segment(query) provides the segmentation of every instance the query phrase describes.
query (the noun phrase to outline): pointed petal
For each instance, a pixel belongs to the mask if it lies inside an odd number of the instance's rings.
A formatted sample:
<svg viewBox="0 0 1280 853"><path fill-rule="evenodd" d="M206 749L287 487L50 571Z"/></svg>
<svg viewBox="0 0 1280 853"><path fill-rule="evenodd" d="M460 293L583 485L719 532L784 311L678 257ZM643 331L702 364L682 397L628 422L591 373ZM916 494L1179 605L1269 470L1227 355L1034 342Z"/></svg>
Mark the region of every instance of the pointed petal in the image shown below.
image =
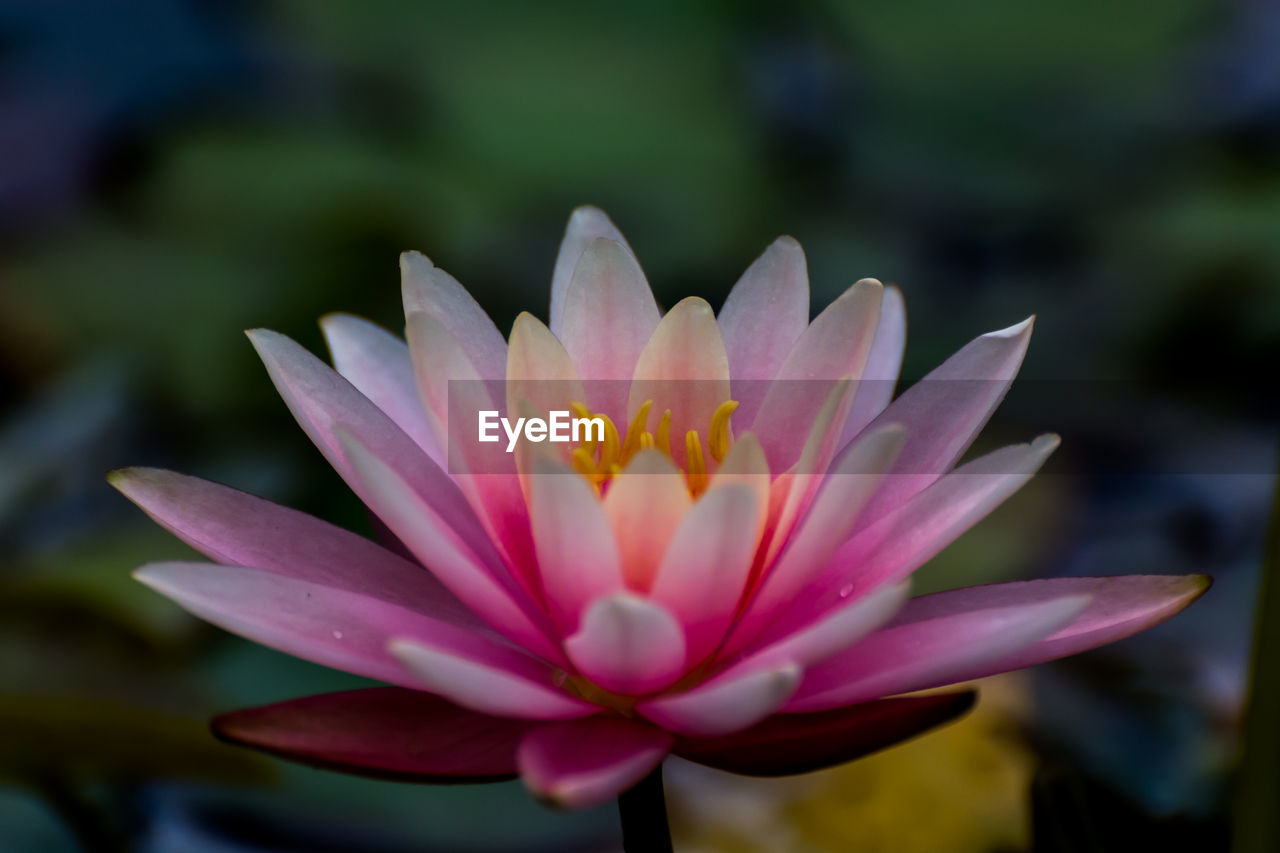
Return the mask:
<svg viewBox="0 0 1280 853"><path fill-rule="evenodd" d="M565 298L564 316L559 335L583 380L616 380L588 383L588 391L593 397L589 402L593 411L603 411L617 422L624 418L627 399L627 383L631 380L639 355L659 323L659 310L638 262L627 247L615 241L601 238L591 242L578 263Z"/></svg>
<svg viewBox="0 0 1280 853"><path fill-rule="evenodd" d="M110 473L109 482L172 534L218 563L255 567L302 580L392 601L423 614L477 627L482 623L430 573L365 538L305 514L226 486L173 472L148 468L125 468Z"/></svg>
<svg viewBox="0 0 1280 853"><path fill-rule="evenodd" d="M450 477L438 466L373 403L327 365L289 338L267 330L252 330L248 335L263 361L273 382L296 419L329 462L360 497L368 503L339 445L335 429L342 426L380 458L394 460L398 472L417 493L424 496L438 516L474 549L484 548L489 538L464 496Z"/></svg>
<svg viewBox="0 0 1280 853"><path fill-rule="evenodd" d="M519 746L518 757L521 776L529 790L540 798L562 808L581 808L601 803L614 798L648 775L667 756L673 737L659 729L619 717L600 716L585 720L541 726L528 733Z"/></svg>
<svg viewBox="0 0 1280 853"><path fill-rule="evenodd" d="M696 737L708 737L726 734L752 726L782 707L792 695L800 682L801 670L796 664L782 664L764 669L736 668L716 676L688 691L640 703L636 708L637 712L673 732Z"/></svg>
<svg viewBox="0 0 1280 853"><path fill-rule="evenodd" d="M540 655L559 663L563 658L548 638L550 627L501 567L495 555L479 556L445 526L421 496L412 489L386 461L380 459L350 435L340 434L344 450L369 506L416 557L424 563L446 587L493 628Z"/></svg>
<svg viewBox="0 0 1280 853"><path fill-rule="evenodd" d="M387 649L401 663L412 682L461 706L481 713L501 717L546 720L573 719L599 712L600 707L578 699L555 685L555 673L551 668L516 649L493 642L455 643L448 646L418 639L399 638L391 640Z"/></svg>
<svg viewBox="0 0 1280 853"><path fill-rule="evenodd" d="M871 351L857 389L853 405L843 430L839 446L843 447L868 426L890 403L898 379L905 350L906 330L905 306L901 291L896 287L885 287L879 319Z"/></svg>
<svg viewBox="0 0 1280 853"><path fill-rule="evenodd" d="M446 784L502 781L516 776L516 750L530 723L480 715L425 692L395 687L380 687L316 695L270 705L221 714L213 719L211 726L219 739L311 766L377 778L423 783Z"/></svg>
<svg viewBox="0 0 1280 853"><path fill-rule="evenodd" d="M684 634L675 618L658 604L630 593L620 593L594 602L586 609L580 630L565 641L565 649L573 663L583 675L606 690L625 695L640 695L667 687L684 674L686 654Z"/></svg>
<svg viewBox="0 0 1280 853"><path fill-rule="evenodd" d="M811 712L857 703L889 695L927 689L954 682L1057 632L1080 614L1090 602L1088 596L1072 595L1019 605L942 615L911 621L909 604L894 622L841 653L806 671L804 682L787 707L787 712Z"/></svg>
<svg viewBox="0 0 1280 853"><path fill-rule="evenodd" d="M594 240L601 238L612 240L626 247L625 238L604 212L593 206L580 206L573 211L567 225L555 263L550 294L550 330L559 337L562 329L565 301L574 272L583 253Z"/></svg>
<svg viewBox="0 0 1280 853"><path fill-rule="evenodd" d="M948 472L973 441L1005 395L1025 355L1033 324L1033 317L1011 327L980 336L894 400L872 424L898 423L906 427L908 437L890 478L868 506L858 526L865 527L897 507Z"/></svg>
<svg viewBox="0 0 1280 853"><path fill-rule="evenodd" d="M686 514L674 536L658 571L651 593L653 599L674 614L683 626L688 644L689 665L697 664L719 644L735 615L749 575L758 540L760 507L757 496L749 486L727 485L707 492Z"/></svg>
<svg viewBox="0 0 1280 853"><path fill-rule="evenodd" d="M1059 631L1009 656L961 675L966 680L1054 660L1123 639L1165 621L1183 610L1207 590L1211 579L1202 575L1130 575L1109 577L1080 577L1045 579L996 584L946 591L913 599L898 617L904 621L920 621L993 608L1023 606L1059 596L1090 596L1089 604L1077 617Z"/></svg>
<svg viewBox="0 0 1280 853"><path fill-rule="evenodd" d="M794 464L800 455L801 444L796 437L807 435L833 388L844 377L860 378L870 353L879 317L883 293L883 285L872 279L863 279L852 286L821 313L806 330L787 357L770 386L751 427L765 451L771 470L782 471ZM844 422L843 413L836 436Z"/></svg>
<svg viewBox="0 0 1280 853"><path fill-rule="evenodd" d="M806 261L799 243L791 237L783 236L774 241L746 271L727 297L718 318L734 380L762 381L774 378L787 356L809 324L809 284ZM754 410L741 412L747 424Z"/></svg>
<svg viewBox="0 0 1280 853"><path fill-rule="evenodd" d="M493 322L475 300L452 276L435 266L428 258L417 252L405 252L400 259L403 301L406 316L419 311L429 314L444 326L461 347L482 378L496 380L503 379L506 363L506 341Z"/></svg>
<svg viewBox="0 0 1280 853"><path fill-rule="evenodd" d="M627 586L645 592L650 588L673 535L693 505L684 476L670 459L657 450L643 450L634 457L624 470L611 481L604 498L603 505L617 542Z"/></svg>
<svg viewBox="0 0 1280 853"><path fill-rule="evenodd" d="M529 478L529 507L536 550L549 612L559 629L566 634L576 631L584 608L592 601L622 590L624 585L620 555L608 518L592 486L574 470L545 459L534 459L534 472Z"/></svg>
<svg viewBox="0 0 1280 853"><path fill-rule="evenodd" d="M705 440L712 417L718 406L730 399L729 366L724 344L711 306L701 298L689 297L682 300L663 316L638 358L629 394L628 423L633 419L645 401L653 400L659 410L671 410L671 436L683 436L690 430L697 430ZM679 442L673 442L672 451L677 464L684 464L684 454Z"/></svg>
<svg viewBox="0 0 1280 853"><path fill-rule="evenodd" d="M516 317L511 333L508 351L506 396L508 413L519 412L519 401L526 401L543 417L553 410L568 410L571 402L585 400L585 395L575 367L561 343L541 321L526 311Z"/></svg>
<svg viewBox="0 0 1280 853"><path fill-rule="evenodd" d="M775 777L811 772L849 762L913 737L962 715L973 706L976 694L973 690L880 700L818 713L775 715L744 731L712 738L677 738L673 751L680 757L717 769L749 776Z"/></svg>
<svg viewBox="0 0 1280 853"><path fill-rule="evenodd" d="M385 413L439 465L445 465L443 451L419 396L407 345L404 341L382 328L362 318L347 314L335 313L321 318L321 324L335 369L357 389Z"/></svg>
<svg viewBox="0 0 1280 853"><path fill-rule="evenodd" d="M134 577L197 616L224 629L264 645L322 665L404 686L417 686L385 652L386 639L395 634L431 639L444 646L489 641L479 632L410 611L396 603L288 577L257 568L171 562L146 565L135 571Z"/></svg>
<svg viewBox="0 0 1280 853"><path fill-rule="evenodd" d="M790 540L765 578L761 587L745 613L737 631L745 638L752 637L772 621L776 611L804 590L847 536L856 521L858 513L880 484L884 475L891 467L903 443L904 431L895 424L870 431L848 448L823 479L820 490L805 516L793 531Z"/></svg>

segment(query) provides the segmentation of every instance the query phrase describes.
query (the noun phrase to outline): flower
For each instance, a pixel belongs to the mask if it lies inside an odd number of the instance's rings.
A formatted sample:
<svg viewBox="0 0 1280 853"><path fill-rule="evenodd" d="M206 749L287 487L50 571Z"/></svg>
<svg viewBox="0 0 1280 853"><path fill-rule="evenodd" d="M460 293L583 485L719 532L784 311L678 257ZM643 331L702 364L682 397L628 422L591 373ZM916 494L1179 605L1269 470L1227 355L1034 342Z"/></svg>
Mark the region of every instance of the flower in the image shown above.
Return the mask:
<svg viewBox="0 0 1280 853"><path fill-rule="evenodd" d="M844 762L946 720L968 708L972 692L899 696L1062 657L1127 636L1174 615L1206 588L1204 577L1135 576L1042 580L977 587L907 598L908 575L1028 480L1059 442L1049 435L955 466L1012 382L1028 344L1032 320L979 337L891 402L906 335L900 292L862 279L810 322L807 271L799 244L783 236L738 281L718 316L701 298L684 299L663 315L626 241L602 212L586 206L573 213L554 269L549 327L527 313L517 318L508 341L456 280L415 252L401 257L408 343L353 315L330 315L322 321L336 371L284 336L263 329L248 333L274 383L305 432L390 533L387 548L292 510L214 483L149 468L115 471L112 483L162 525L216 562L144 565L135 577L215 625L299 657L395 685L313 697L225 715L215 725L224 737L298 760L359 772L444 782L520 777L536 795L573 808L610 799L649 773L671 752L720 769L763 775L794 773ZM604 435L561 446L524 440L512 455L474 439L477 411L537 414L561 406L602 421Z"/></svg>

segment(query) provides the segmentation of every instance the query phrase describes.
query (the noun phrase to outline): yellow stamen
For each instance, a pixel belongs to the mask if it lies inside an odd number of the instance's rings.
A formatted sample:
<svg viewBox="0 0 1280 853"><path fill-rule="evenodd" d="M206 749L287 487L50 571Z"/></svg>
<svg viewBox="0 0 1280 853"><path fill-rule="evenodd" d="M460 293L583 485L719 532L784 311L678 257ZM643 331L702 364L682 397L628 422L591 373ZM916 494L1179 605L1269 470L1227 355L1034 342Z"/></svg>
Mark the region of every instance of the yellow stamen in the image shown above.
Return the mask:
<svg viewBox="0 0 1280 853"><path fill-rule="evenodd" d="M718 463L722 462L727 454L731 443L730 422L730 417L739 405L737 401L730 400L721 404L715 411L711 419L708 442L711 456Z"/></svg>
<svg viewBox="0 0 1280 853"><path fill-rule="evenodd" d="M598 474L592 452L585 447L578 447L573 450L571 456L574 468L595 483Z"/></svg>
<svg viewBox="0 0 1280 853"><path fill-rule="evenodd" d="M640 435L640 449L651 449L655 446L653 433L646 431Z"/></svg>
<svg viewBox="0 0 1280 853"><path fill-rule="evenodd" d="M705 490L707 484L706 465L699 436L696 430L691 430L686 433L686 468L689 491L695 497Z"/></svg>
<svg viewBox="0 0 1280 853"><path fill-rule="evenodd" d="M621 448L617 428L608 416L600 414L594 415L604 420L604 439L601 449L598 467L600 471L609 471L610 467L619 461Z"/></svg>
<svg viewBox="0 0 1280 853"><path fill-rule="evenodd" d="M575 418L584 420L592 417L589 407L584 402L572 402L569 404ZM586 438L580 443L580 448L586 448L593 457L596 447L596 441L594 437L594 431L589 428L584 430Z"/></svg>
<svg viewBox="0 0 1280 853"><path fill-rule="evenodd" d="M652 406L652 400L647 400L640 407L628 428L626 436L622 444L622 452L623 460L629 460L641 447L641 435L645 432L648 414Z"/></svg>
<svg viewBox="0 0 1280 853"><path fill-rule="evenodd" d="M664 413L660 421L655 434L655 446L663 453L669 457L671 456L670 429L672 414L668 408Z"/></svg>

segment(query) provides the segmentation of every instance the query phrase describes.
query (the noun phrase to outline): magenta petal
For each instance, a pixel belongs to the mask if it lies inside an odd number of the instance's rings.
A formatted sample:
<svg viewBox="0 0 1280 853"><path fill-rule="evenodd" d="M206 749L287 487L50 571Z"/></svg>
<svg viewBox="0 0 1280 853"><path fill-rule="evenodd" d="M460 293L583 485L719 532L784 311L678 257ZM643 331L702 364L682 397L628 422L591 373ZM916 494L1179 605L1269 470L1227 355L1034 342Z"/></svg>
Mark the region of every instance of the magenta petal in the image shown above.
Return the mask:
<svg viewBox="0 0 1280 853"><path fill-rule="evenodd" d="M689 690L640 703L636 709L640 714L673 732L700 737L724 734L749 727L781 708L794 693L801 677L801 669L793 663L783 662L759 667L741 666L724 672Z"/></svg>
<svg viewBox="0 0 1280 853"><path fill-rule="evenodd" d="M658 604L630 593L620 593L596 601L587 608L579 631L565 641L565 648L572 662L584 676L605 689L619 694L638 695L666 688L685 672L686 648L684 634L675 618Z"/></svg>
<svg viewBox="0 0 1280 853"><path fill-rule="evenodd" d="M554 268L550 296L549 327L553 334L560 336L563 323L565 298L580 258L591 243L598 238L610 239L626 247L625 237L603 211L595 207L587 205L578 207L572 212L560 246Z"/></svg>
<svg viewBox="0 0 1280 853"><path fill-rule="evenodd" d="M348 773L409 782L448 783L495 782L516 777L516 749L531 723L476 714L425 692L394 687L383 687L317 695L218 715L212 722L213 731L221 739L304 764Z"/></svg>
<svg viewBox="0 0 1280 853"><path fill-rule="evenodd" d="M962 715L972 707L976 695L974 690L884 699L817 713L775 715L746 730L713 738L677 738L672 751L678 756L713 768L743 775L773 777L811 772L849 762L913 737Z"/></svg>
<svg viewBox="0 0 1280 853"><path fill-rule="evenodd" d="M806 671L804 681L785 710L790 713L819 711L890 695L909 692L954 683L1057 632L1083 611L1090 599L1085 595L1069 595L1008 606L915 618L909 602L892 623L843 652Z"/></svg>
<svg viewBox="0 0 1280 853"><path fill-rule="evenodd" d="M672 742L671 735L651 726L614 716L601 716L584 720L541 726L529 732L517 748L520 774L527 787L537 796L558 806L569 808L582 808L612 799L642 779L666 758Z"/></svg>
<svg viewBox="0 0 1280 853"><path fill-rule="evenodd" d="M1145 630L1176 615L1206 591L1212 581L1205 575L1126 575L1110 577L1079 577L1043 579L969 587L914 598L904 609L900 618L914 620L936 619L970 611L1022 606L1052 598L1080 595L1090 596L1089 604L1076 618L1057 632L1010 655L983 666L959 673L959 680L968 680L1061 658L1116 641Z"/></svg>
<svg viewBox="0 0 1280 853"><path fill-rule="evenodd" d="M907 440L890 477L869 504L859 523L859 528L869 525L948 472L977 436L1003 398L1019 368L1029 343L1033 322L1031 317L1013 327L979 336L899 396L872 424L899 423L907 428Z"/></svg>
<svg viewBox="0 0 1280 853"><path fill-rule="evenodd" d="M205 621L269 647L320 664L378 680L410 687L419 686L386 651L386 644L392 636L409 636L452 648L494 642L480 631L422 615L392 602L315 583L303 581L255 568L172 562L145 565L134 572L134 577Z"/></svg>
<svg viewBox="0 0 1280 853"><path fill-rule="evenodd" d="M572 696L556 684L564 675L516 648L481 637L466 638L468 642L459 642L456 637L444 637L449 642L435 642L430 636L397 638L389 642L388 649L415 678L413 684L480 713L503 717L549 720L572 719L598 713L601 708Z"/></svg>
<svg viewBox="0 0 1280 853"><path fill-rule="evenodd" d="M219 563L258 567L287 576L391 601L429 616L436 615L459 624L482 624L431 573L362 537L305 514L219 484L160 469L126 468L110 473L108 481L156 521L192 547ZM360 566L360 572L351 572L351 566Z"/></svg>
<svg viewBox="0 0 1280 853"><path fill-rule="evenodd" d="M403 340L369 321L352 315L336 313L322 317L321 324L336 371L386 414L440 466L447 464L436 432L431 425L419 396L408 347Z"/></svg>

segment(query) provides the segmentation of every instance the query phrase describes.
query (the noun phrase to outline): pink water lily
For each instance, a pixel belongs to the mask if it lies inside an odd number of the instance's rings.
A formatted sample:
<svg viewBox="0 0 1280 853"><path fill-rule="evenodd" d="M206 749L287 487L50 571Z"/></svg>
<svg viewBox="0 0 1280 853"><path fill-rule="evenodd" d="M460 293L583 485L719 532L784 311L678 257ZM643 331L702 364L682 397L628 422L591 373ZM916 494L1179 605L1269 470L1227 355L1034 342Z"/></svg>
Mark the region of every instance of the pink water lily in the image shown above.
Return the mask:
<svg viewBox="0 0 1280 853"><path fill-rule="evenodd" d="M407 342L353 315L323 319L335 370L279 333L249 333L275 384L302 427L389 534L385 546L231 488L169 472L133 468L113 473L112 483L165 527L215 562L148 564L138 579L215 625L290 654L394 685L309 698L225 715L216 725L222 736L297 760L394 778L480 782L519 775L536 795L573 808L611 799L650 773L671 752L728 771L764 774L797 773L849 760L959 714L972 699L969 692L900 696L1070 655L1133 634L1177 613L1205 589L1206 578L1151 575L1016 582L908 597L908 576L1027 481L1058 443L1049 435L956 465L1011 383L1029 343L1031 320L976 338L919 383L892 399L906 337L902 296L872 280L860 280L810 321L806 261L796 241L780 237L744 274L717 315L704 300L689 297L663 314L624 238L602 212L586 206L572 215L553 273L549 325L522 313L507 340L458 282L418 253L401 258ZM558 406L608 422L604 438L565 445L524 441L514 454L475 441L471 411L544 413Z"/></svg>

